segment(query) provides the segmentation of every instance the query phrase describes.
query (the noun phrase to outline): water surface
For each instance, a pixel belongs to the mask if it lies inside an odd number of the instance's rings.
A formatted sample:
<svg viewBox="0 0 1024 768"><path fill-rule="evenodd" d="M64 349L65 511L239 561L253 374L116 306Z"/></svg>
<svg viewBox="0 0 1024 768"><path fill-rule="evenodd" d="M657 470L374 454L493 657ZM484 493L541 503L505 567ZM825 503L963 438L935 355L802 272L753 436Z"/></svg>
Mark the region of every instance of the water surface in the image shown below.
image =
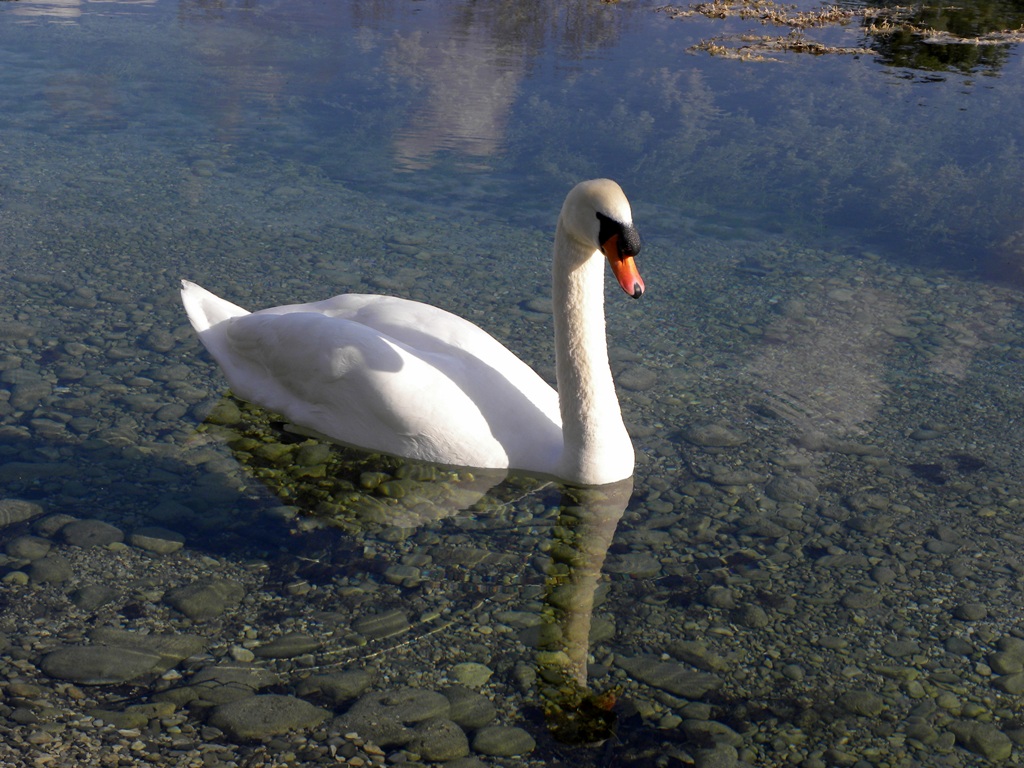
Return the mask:
<svg viewBox="0 0 1024 768"><path fill-rule="evenodd" d="M58 3L13 1L0 4L0 497L34 503L30 519L4 506L0 639L5 760L30 762L84 739L95 751L121 744L162 763L273 761L292 751L310 765L341 756L438 762L465 748L486 765L962 765L1020 755L1021 639L1022 400L1021 58L1013 44L924 43L912 33L881 37L860 21L805 33L862 52L811 57L784 51L758 62L700 53L699 42L763 29L757 20L680 18L646 3ZM632 200L648 293L637 303L609 289L609 340L622 403L639 457L633 487L593 496L535 482L411 466L294 437L274 416L225 399L225 382L193 336L176 297L183 276L251 309L354 291L394 293L446 307L478 322L550 378L549 250L560 199L578 179L615 177ZM318 725L242 734L199 681L241 663L260 691L321 706ZM109 678L59 667L57 649L112 648L125 659L154 652L139 635L158 636L169 661ZM940 28L960 35L1020 25L1014 5L971 8ZM413 716L388 711L396 732L376 732L360 714L384 697L418 697ZM475 721L436 704L471 689L495 708L491 720ZM479 733L490 724L517 728L521 757L497 757ZM449 753L423 735L429 718L457 721ZM72 531L60 515L108 522L128 538ZM181 595L198 584L221 596L201 611ZM339 694L341 675L366 671L366 683Z"/></svg>

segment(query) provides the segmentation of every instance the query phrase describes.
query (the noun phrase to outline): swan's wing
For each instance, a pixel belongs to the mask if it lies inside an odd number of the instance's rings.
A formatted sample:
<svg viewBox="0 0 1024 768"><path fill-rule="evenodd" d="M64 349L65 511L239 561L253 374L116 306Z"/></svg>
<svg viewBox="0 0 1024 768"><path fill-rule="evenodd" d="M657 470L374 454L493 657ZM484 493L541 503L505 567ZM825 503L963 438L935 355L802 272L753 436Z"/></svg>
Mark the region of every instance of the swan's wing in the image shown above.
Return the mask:
<svg viewBox="0 0 1024 768"><path fill-rule="evenodd" d="M329 317L349 320L375 330L407 348L425 353L450 353L453 348L465 350L475 357L496 355L499 360L506 355L514 356L510 351L477 325L453 313L432 305L392 296L365 294L343 294L323 301L305 304L289 305L262 310L258 314L285 314L299 312L315 312Z"/></svg>
<svg viewBox="0 0 1024 768"><path fill-rule="evenodd" d="M557 395L527 367L483 332L511 361L502 370L462 348L443 344L438 337L421 329L420 334L431 338L431 350L413 349L370 326L345 317L318 312L296 311L279 313L279 308L230 319L214 329L223 332L222 356L216 356L236 395L281 413L294 422L353 445L431 461L482 467L506 467L527 450L538 453L560 449L560 425L552 424L551 413L557 414Z"/></svg>

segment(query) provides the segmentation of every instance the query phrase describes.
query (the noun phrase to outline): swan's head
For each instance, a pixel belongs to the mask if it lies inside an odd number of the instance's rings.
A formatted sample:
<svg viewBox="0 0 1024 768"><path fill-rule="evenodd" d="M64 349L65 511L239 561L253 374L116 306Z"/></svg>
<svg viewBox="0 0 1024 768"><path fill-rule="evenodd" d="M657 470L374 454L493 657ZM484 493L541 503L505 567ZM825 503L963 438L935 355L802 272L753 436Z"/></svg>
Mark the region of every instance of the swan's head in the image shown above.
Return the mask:
<svg viewBox="0 0 1024 768"><path fill-rule="evenodd" d="M617 183L608 179L597 179L582 182L572 189L566 198L560 217L567 234L601 252L607 259L618 282L625 292L635 298L639 298L644 291L644 283L638 272L634 258L639 253L641 245L639 235L633 224L629 202Z"/></svg>

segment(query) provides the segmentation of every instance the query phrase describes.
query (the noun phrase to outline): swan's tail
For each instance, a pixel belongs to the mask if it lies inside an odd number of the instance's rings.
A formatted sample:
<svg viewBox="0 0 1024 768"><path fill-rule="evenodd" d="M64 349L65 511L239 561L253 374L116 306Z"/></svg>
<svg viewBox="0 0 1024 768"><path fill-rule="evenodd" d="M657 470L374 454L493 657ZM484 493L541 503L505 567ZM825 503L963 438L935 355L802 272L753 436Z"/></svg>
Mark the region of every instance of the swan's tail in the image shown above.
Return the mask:
<svg viewBox="0 0 1024 768"><path fill-rule="evenodd" d="M191 281L183 279L181 293L182 300L190 321L196 332L202 336L206 331L222 322L231 318L249 314L248 311L217 296Z"/></svg>

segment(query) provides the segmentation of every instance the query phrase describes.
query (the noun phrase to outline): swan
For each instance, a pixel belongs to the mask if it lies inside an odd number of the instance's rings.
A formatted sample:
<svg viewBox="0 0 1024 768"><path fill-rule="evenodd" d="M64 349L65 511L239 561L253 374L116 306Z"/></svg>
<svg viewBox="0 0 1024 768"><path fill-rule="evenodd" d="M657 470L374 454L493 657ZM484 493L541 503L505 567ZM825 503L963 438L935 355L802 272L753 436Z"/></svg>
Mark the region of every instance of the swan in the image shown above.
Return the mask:
<svg viewBox="0 0 1024 768"><path fill-rule="evenodd" d="M475 324L437 307L392 296L345 294L314 303L279 306L251 313L184 279L181 297L191 323L206 348L221 368L236 396L279 413L306 430L355 447L452 466L517 470L587 487L625 480L633 475L634 450L623 422L609 364L605 331L603 262L607 260L621 288L636 299L645 289L634 260L641 247L627 198L614 180L598 179L579 183L567 194L556 226L552 274L557 391L503 345Z"/></svg>

